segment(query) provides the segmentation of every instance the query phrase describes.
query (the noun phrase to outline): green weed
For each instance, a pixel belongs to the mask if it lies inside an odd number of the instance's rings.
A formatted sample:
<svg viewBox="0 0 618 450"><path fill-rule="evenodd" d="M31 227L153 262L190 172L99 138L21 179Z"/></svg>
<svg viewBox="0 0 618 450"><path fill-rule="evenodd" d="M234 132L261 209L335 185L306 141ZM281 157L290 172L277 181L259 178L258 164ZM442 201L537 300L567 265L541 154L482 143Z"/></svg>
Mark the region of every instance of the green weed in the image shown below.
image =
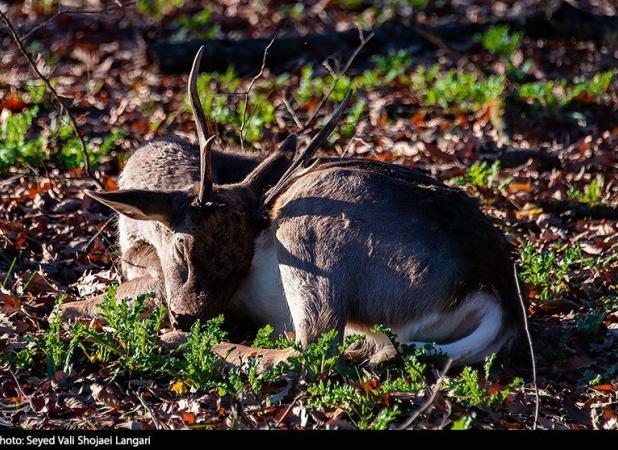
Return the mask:
<svg viewBox="0 0 618 450"><path fill-rule="evenodd" d="M562 249L558 247L554 247L546 251L538 251L531 242L527 242L524 246L521 253L519 265L521 278L533 288L539 301L547 301L555 299L567 293L569 289L568 282L568 276L569 272L582 262L581 248L577 246Z"/></svg>
<svg viewBox="0 0 618 450"><path fill-rule="evenodd" d="M607 91L612 80L615 74L615 70L608 71L595 74L592 79L587 80L581 79L571 84L563 79L521 84L519 88L518 95L522 99L545 108L560 108L567 105L580 95L585 94L590 97L597 100Z"/></svg>
<svg viewBox="0 0 618 450"><path fill-rule="evenodd" d="M511 179L508 178L502 182L498 182L497 178L500 171L500 161L495 161L490 165L485 161L480 162L476 162L466 169L465 175L451 179L452 184L460 186L468 185L486 189L503 189L510 183Z"/></svg>
<svg viewBox="0 0 618 450"><path fill-rule="evenodd" d="M131 373L164 373L171 361L163 353L157 342L157 334L166 315L166 309L162 306L155 308L153 314L147 317L146 300L152 298L151 294L138 295L132 302L127 299L118 300L116 296L116 289L113 285L107 292L103 301L100 305L101 318L106 327L99 329L95 327L78 324L71 329L71 334L78 339L79 346L92 362L100 361L105 362L113 361L116 366L126 369Z"/></svg>
<svg viewBox="0 0 618 450"><path fill-rule="evenodd" d="M173 11L178 8L180 8L185 5L185 0L137 0L137 10L141 13L158 21L165 15Z"/></svg>
<svg viewBox="0 0 618 450"><path fill-rule="evenodd" d="M412 91L421 95L423 103L427 106L438 106L448 111L458 113L472 112L480 110L484 105L501 97L505 86L505 76L498 76L480 77L477 73L473 72L458 73L454 68L443 74L439 74L439 66L427 68L420 65L412 75Z"/></svg>
<svg viewBox="0 0 618 450"><path fill-rule="evenodd" d="M495 358L495 354L486 358L484 365L484 382L481 382L478 370L467 367L463 369L458 377L454 378L448 379L447 384L453 395L459 399L464 404L470 406L485 406L494 407L500 405L506 400L513 390L521 386L523 382L521 378L516 378L506 386L500 388L492 392L488 389L488 381L490 378L490 372Z"/></svg>
<svg viewBox="0 0 618 450"><path fill-rule="evenodd" d="M574 188L568 189L567 194L568 198L582 202L592 204L598 203L602 201L603 193L604 180L603 176L599 175L590 181L590 183L586 186L584 188L583 192Z"/></svg>
<svg viewBox="0 0 618 450"><path fill-rule="evenodd" d="M35 105L18 113L11 114L3 122L0 127L0 172L6 171L9 167L24 165L40 166L46 157L44 141L41 137L30 139L27 138L27 134L31 127L33 122L39 111L39 107Z"/></svg>
<svg viewBox="0 0 618 450"><path fill-rule="evenodd" d="M200 75L197 82L197 87L204 109L206 117L220 124L230 125L237 130L241 128L243 112L247 106L243 100L237 103L232 102L232 98L237 98L241 81L234 69L230 67L224 74L205 73ZM245 129L243 139L248 142L255 142L262 137L264 129L274 121L275 106L265 94L259 92L264 89L261 83L256 83L255 87L249 95L249 109L245 117ZM190 112L190 105L186 97L185 109Z"/></svg>
<svg viewBox="0 0 618 450"><path fill-rule="evenodd" d="M222 375L222 359L213 352L213 347L226 338L226 333L221 329L224 319L222 315L210 320L202 327L200 320L195 322L191 328L188 340L178 349L182 352L183 360L180 378L186 380L197 389L206 389L214 387L221 387L225 385Z"/></svg>

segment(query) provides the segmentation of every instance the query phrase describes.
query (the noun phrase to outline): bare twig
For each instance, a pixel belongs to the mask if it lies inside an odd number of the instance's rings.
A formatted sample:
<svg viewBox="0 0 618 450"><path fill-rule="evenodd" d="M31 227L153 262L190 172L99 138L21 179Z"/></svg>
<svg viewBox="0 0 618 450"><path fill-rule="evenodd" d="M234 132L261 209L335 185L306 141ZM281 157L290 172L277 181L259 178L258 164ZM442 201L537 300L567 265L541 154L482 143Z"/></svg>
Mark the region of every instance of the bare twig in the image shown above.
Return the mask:
<svg viewBox="0 0 618 450"><path fill-rule="evenodd" d="M276 184L267 194L263 200L261 208L263 212L268 206L289 184L293 180L301 176L312 168L315 163L308 167L308 163L319 148L333 131L341 118L343 113L349 104L352 94L351 89L346 95L343 101L331 116L324 126L308 145L293 162ZM304 169L303 173L298 171Z"/></svg>
<svg viewBox="0 0 618 450"><path fill-rule="evenodd" d="M105 229L114 219L115 221L115 216L112 216L101 226L95 234L91 237L87 243L83 248L83 251L86 251L94 241Z"/></svg>
<svg viewBox="0 0 618 450"><path fill-rule="evenodd" d="M250 83L248 88L244 94L244 106L241 121L240 132L239 130L241 148L244 152L244 135L246 123L246 115L248 106L249 98L250 93L256 81L263 75L266 65L266 60L269 50L277 38L281 29L279 28L264 50L261 67L259 71L252 79Z"/></svg>
<svg viewBox="0 0 618 450"><path fill-rule="evenodd" d="M429 397L421 407L416 410L405 422L398 427L401 430L408 429L417 418L426 410L432 405L435 399L443 381L454 359L449 358L446 362L444 367L437 380L433 387L431 395Z"/></svg>
<svg viewBox="0 0 618 450"><path fill-rule="evenodd" d="M282 424L286 417L289 413L296 403L298 401L307 395L304 393L300 393L302 394L297 395L288 406L284 412L274 426L275 429L278 429L281 424Z"/></svg>
<svg viewBox="0 0 618 450"><path fill-rule="evenodd" d="M530 351L533 382L535 395L535 409L534 420L532 428L535 431L537 427L540 405L540 401L537 380L536 366L535 355L533 347L531 335L529 329L526 307L522 295L517 272L516 264L513 262L513 269L517 292L520 302L524 323L524 327Z"/></svg>
<svg viewBox="0 0 618 450"><path fill-rule="evenodd" d="M332 85L328 92L322 97L309 119L299 132L299 134L303 133L308 130L315 120L324 103L330 96L335 89L340 78L346 74L355 59L362 49L374 35L374 33L369 34L365 39L362 29L358 27L360 43L348 60L343 70L334 77L334 80Z"/></svg>
<svg viewBox="0 0 618 450"><path fill-rule="evenodd" d="M302 124L285 96L286 95L282 96L282 101L288 112L291 116L296 125L301 129L303 128Z"/></svg>
<svg viewBox="0 0 618 450"><path fill-rule="evenodd" d="M118 10L137 3L137 1L131 1L123 3L117 1L116 5L94 10L84 10L74 9L60 10L48 19L42 23L36 26L26 34L22 36L22 41L29 40L30 36L40 29L45 27L59 17L59 16L67 14L96 14L114 11Z"/></svg>
<svg viewBox="0 0 618 450"><path fill-rule="evenodd" d="M84 158L84 167L89 176L95 180L99 186L103 188L102 183L94 177L90 166L89 157L85 141L78 128L76 120L55 89L47 78L41 73L32 57L25 48L14 26L6 14L0 9L0 16L8 28L16 45L33 70L40 79L44 82L46 86L69 119L72 128L80 144L83 160Z"/></svg>
<svg viewBox="0 0 618 450"><path fill-rule="evenodd" d="M36 409L33 404L31 397L25 394L16 376L13 372L13 371L9 370L10 373L16 384L16 389L17 387L18 392L25 400L32 410L32 411L36 411Z"/></svg>
<svg viewBox="0 0 618 450"><path fill-rule="evenodd" d="M150 416L156 429L158 430L165 429L159 421L155 415L152 410L142 397L139 392L135 391L136 395L142 405L146 411Z"/></svg>

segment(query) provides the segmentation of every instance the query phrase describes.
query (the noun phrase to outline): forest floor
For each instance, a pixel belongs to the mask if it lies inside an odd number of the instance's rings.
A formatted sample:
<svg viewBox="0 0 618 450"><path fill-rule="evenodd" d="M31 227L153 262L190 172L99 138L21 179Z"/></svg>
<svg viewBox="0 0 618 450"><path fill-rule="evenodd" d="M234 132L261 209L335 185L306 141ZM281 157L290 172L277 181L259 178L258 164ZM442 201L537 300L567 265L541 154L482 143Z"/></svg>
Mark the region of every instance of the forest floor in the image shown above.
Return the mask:
<svg viewBox="0 0 618 450"><path fill-rule="evenodd" d="M253 369L239 371L220 364L210 349L225 331L251 342L250 334L215 320L196 332L187 347L169 354L156 345L157 317L139 322L139 311L123 310L110 295L105 325L99 321L70 328L46 321L56 302L103 293L120 279L114 213L84 196L84 189L101 189L83 170L79 144L65 117L0 23L0 280L0 426L34 429L67 428L398 428L417 412L412 428L532 428L535 400L529 357L499 357L480 367L453 369L436 385L444 361L410 349L396 361L379 369L325 361L328 335L301 358L282 370L261 376ZM539 429L618 429L618 45L610 42L532 37L496 26L476 37L462 36L463 47L453 48L443 43L429 48L384 49L384 54L358 60L338 80L317 121L328 115L350 86L356 91L343 123L324 147L323 154L379 159L423 170L445 183L456 184L481 201L482 208L517 246L519 275L527 287L528 314L536 358L540 406ZM374 27L388 20L427 25L468 22L479 23L543 7L543 0L481 1L384 1L380 9L362 1L281 2L224 0L213 2L186 1L161 12L164 2L152 2L150 12L138 11L134 2L106 7L96 2L62 2L62 9L100 11L57 15L58 2L13 2L6 10L37 64L69 106L86 141L97 181L111 191L127 154L149 138L172 133L195 140L193 121L186 102L187 75L166 75L147 57L148 42L201 38L271 37L278 28L281 35ZM350 54L310 66L300 56L281 73L264 72L251 90L243 144L247 151L269 150L310 117ZM227 94L246 91L253 77L228 72L201 75L199 89L222 148L238 146L244 96ZM584 0L569 2L583 10L616 18L618 10L611 0ZM256 343L278 346L263 329ZM429 409L420 410L433 388L439 390Z"/></svg>

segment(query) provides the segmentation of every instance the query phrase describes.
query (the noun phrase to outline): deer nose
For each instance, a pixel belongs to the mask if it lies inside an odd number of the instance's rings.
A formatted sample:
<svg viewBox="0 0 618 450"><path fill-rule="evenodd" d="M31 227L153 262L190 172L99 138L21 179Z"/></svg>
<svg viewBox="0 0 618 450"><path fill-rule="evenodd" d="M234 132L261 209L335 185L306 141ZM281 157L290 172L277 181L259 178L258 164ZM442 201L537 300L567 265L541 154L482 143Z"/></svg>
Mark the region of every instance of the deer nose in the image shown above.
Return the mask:
<svg viewBox="0 0 618 450"><path fill-rule="evenodd" d="M189 331L191 327L195 322L197 320L197 316L192 314L179 314L174 316L175 328L179 328L181 330L185 331Z"/></svg>

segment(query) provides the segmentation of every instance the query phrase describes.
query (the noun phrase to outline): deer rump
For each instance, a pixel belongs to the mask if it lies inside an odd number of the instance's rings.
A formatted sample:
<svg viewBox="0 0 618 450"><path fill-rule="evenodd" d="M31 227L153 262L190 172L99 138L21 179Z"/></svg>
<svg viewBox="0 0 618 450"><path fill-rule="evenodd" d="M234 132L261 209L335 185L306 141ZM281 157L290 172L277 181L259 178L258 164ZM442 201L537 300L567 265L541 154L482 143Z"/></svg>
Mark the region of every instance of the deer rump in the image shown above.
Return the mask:
<svg viewBox="0 0 618 450"><path fill-rule="evenodd" d="M275 201L270 212L270 226L257 237L251 269L233 296L229 306L237 313L247 315L259 324L271 324L277 331L292 330L304 346L332 328L345 333L360 333L368 335L362 352L367 356L393 351L384 335L370 331L373 325L382 324L392 328L401 343L414 344L433 343L460 364L477 362L515 338L518 333L520 312L512 266L510 245L479 208L477 202L458 189L449 187L421 173L399 166L369 160L321 159L313 168L290 184Z"/></svg>

